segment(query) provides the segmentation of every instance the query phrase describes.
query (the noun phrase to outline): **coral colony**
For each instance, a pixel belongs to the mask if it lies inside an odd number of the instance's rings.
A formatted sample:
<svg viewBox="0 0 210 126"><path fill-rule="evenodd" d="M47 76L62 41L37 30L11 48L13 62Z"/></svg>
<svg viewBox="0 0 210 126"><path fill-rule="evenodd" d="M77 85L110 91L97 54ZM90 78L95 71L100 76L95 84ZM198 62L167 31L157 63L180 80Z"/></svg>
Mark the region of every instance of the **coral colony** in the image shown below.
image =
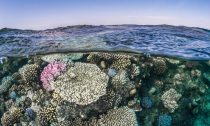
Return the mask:
<svg viewBox="0 0 210 126"><path fill-rule="evenodd" d="M210 78L210 62L204 62L187 61L162 57L146 56L137 54L94 52L88 53L67 53L63 54L59 53L44 55L40 55L18 58L1 58L0 73L0 115L1 121L0 126L95 126L180 126L205 126L210 125L210 98L209 96L210 92L209 88Z"/></svg>

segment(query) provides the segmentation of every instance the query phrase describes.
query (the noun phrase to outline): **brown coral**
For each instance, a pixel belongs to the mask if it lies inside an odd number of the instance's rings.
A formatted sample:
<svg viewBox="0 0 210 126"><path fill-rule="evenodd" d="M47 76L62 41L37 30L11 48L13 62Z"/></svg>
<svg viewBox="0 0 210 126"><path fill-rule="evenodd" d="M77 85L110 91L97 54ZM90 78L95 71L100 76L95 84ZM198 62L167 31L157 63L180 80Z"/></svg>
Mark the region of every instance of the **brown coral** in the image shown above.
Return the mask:
<svg viewBox="0 0 210 126"><path fill-rule="evenodd" d="M50 123L57 122L56 111L56 107L52 105L48 105L47 107L44 107L40 109L37 115L39 123L44 126L49 124Z"/></svg>
<svg viewBox="0 0 210 126"><path fill-rule="evenodd" d="M38 81L40 71L40 67L36 64L28 64L24 66L20 69L19 68L19 73L20 73L23 79L27 85L36 86Z"/></svg>
<svg viewBox="0 0 210 126"><path fill-rule="evenodd" d="M121 108L109 110L107 114L106 115L102 115L100 119L99 120L99 124L103 126L137 126L137 121L135 113L132 109L130 109L127 107L121 107Z"/></svg>
<svg viewBox="0 0 210 126"><path fill-rule="evenodd" d="M166 63L164 59L159 57L153 60L154 67L153 72L153 73L157 75L162 75L166 72L168 68Z"/></svg>
<svg viewBox="0 0 210 126"><path fill-rule="evenodd" d="M114 61L112 65L112 66L118 70L123 70L127 68L131 65L131 63L130 59L126 58L121 58L119 59Z"/></svg>
<svg viewBox="0 0 210 126"><path fill-rule="evenodd" d="M16 123L20 121L20 117L22 116L22 110L19 108L11 108L10 111L8 111L5 113L4 114L2 118L1 117L1 122L3 126L12 126Z"/></svg>

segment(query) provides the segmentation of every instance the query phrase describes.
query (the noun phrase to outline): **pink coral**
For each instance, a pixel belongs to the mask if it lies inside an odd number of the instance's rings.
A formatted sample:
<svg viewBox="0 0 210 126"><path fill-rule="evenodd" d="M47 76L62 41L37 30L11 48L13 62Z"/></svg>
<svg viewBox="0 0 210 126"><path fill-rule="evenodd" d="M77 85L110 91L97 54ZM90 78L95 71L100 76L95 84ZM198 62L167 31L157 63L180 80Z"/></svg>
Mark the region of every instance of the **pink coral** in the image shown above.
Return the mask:
<svg viewBox="0 0 210 126"><path fill-rule="evenodd" d="M44 89L46 89L48 91L52 91L54 89L53 86L54 85L50 85L50 81L52 81L62 74L64 72L67 70L67 65L65 63L57 62L59 61L56 61L49 63L43 70L41 74L41 80L43 84L42 84Z"/></svg>

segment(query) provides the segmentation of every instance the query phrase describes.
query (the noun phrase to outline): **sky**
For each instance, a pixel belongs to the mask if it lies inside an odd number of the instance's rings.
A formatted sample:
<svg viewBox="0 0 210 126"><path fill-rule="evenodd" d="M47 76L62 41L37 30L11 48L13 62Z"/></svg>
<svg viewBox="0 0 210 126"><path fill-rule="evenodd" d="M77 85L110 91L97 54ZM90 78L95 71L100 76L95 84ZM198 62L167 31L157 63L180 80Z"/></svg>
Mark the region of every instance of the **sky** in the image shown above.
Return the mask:
<svg viewBox="0 0 210 126"><path fill-rule="evenodd" d="M102 25L125 24L154 25L162 24L177 25L181 25L193 27L198 27L210 29L210 0L0 0L0 28L8 28L29 29L40 30L52 28L68 26L73 25L81 25L85 24L90 25Z"/></svg>

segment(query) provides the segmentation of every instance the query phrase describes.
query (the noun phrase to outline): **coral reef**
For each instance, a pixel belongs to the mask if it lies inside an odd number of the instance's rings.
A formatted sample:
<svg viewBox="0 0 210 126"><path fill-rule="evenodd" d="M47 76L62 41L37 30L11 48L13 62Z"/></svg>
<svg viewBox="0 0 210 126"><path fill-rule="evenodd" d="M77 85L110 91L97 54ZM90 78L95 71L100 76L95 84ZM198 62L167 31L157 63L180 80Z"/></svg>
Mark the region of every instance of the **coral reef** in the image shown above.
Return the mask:
<svg viewBox="0 0 210 126"><path fill-rule="evenodd" d="M101 118L99 120L99 124L105 126L136 126L138 125L135 113L132 109L130 109L127 107L121 107L121 108L109 110L107 114L101 116Z"/></svg>
<svg viewBox="0 0 210 126"><path fill-rule="evenodd" d="M117 73L117 71L113 68L109 68L108 71L108 73L107 73L110 77L114 77Z"/></svg>
<svg viewBox="0 0 210 126"><path fill-rule="evenodd" d="M59 61L56 61L49 63L43 70L41 73L41 75L40 79L42 82L42 84L43 88L47 90L48 91L52 91L54 87L49 83L52 81L53 81L64 72L67 70L67 65L65 63L57 62Z"/></svg>
<svg viewBox="0 0 210 126"><path fill-rule="evenodd" d="M164 74L167 70L168 68L166 63L164 59L159 57L157 59L156 57L153 61L154 66L152 67L154 67L153 71L154 69L153 73L159 75L160 75Z"/></svg>
<svg viewBox="0 0 210 126"><path fill-rule="evenodd" d="M25 58L7 57L0 66L0 116L1 120L0 125L5 126L17 125L28 126L121 126L133 126L131 125L151 126L155 125L160 126L177 126L181 124L183 126L189 126L193 125L197 126L210 124L210 91L209 66L207 62L197 61L189 61L177 59L173 59L168 57L155 57L151 55L122 53L88 52L86 53L59 53L44 55L29 56Z"/></svg>
<svg viewBox="0 0 210 126"><path fill-rule="evenodd" d="M4 77L1 82L0 89L0 95L5 92L7 92L9 88L13 83L12 82L13 78L9 76L5 77Z"/></svg>
<svg viewBox="0 0 210 126"><path fill-rule="evenodd" d="M52 105L47 105L49 106L44 107L39 110L37 114L38 120L40 125L44 126L57 121L56 112L56 107Z"/></svg>
<svg viewBox="0 0 210 126"><path fill-rule="evenodd" d="M165 115L160 115L158 119L158 126L171 126L172 121L172 117L169 115L163 114Z"/></svg>
<svg viewBox="0 0 210 126"><path fill-rule="evenodd" d="M78 60L82 58L83 57L83 53L69 53L65 54L59 53L54 53L56 54L51 54L45 55L41 57L42 60L48 62L48 63L56 61L60 61L60 62L68 64L68 63L72 63L72 61Z"/></svg>
<svg viewBox="0 0 210 126"><path fill-rule="evenodd" d="M20 121L20 117L22 116L22 110L18 108L11 108L7 113L6 111L1 119L1 122L3 126L11 126Z"/></svg>
<svg viewBox="0 0 210 126"><path fill-rule="evenodd" d="M169 109L169 110L172 114L178 107L177 101L181 98L182 95L178 93L175 89L173 89L173 88L169 90L164 93L161 97L161 99L163 103L165 108Z"/></svg>
<svg viewBox="0 0 210 126"><path fill-rule="evenodd" d="M116 76L113 77L111 81L111 85L114 91L119 94L123 96L124 99L125 97L125 99L131 96L131 97L135 95L137 91L136 91L134 83L130 81L129 76L128 78L128 73L124 70L119 72L118 72Z"/></svg>
<svg viewBox="0 0 210 126"><path fill-rule="evenodd" d="M78 63L75 63L74 67L70 67L64 74L60 76L54 81L50 82L50 85L52 85L55 87L55 91L58 92L60 92L60 96L65 100L69 101L70 102L74 102L80 105L85 105L89 104L98 100L100 96L102 96L106 94L106 89L109 77L104 73L95 65L94 64L82 63L76 62Z"/></svg>
<svg viewBox="0 0 210 126"><path fill-rule="evenodd" d="M38 83L39 76L40 72L40 68L39 65L35 64L26 64L28 65L24 65L21 69L20 67L19 72L26 84L29 85L33 86L33 87L37 85Z"/></svg>
<svg viewBox="0 0 210 126"><path fill-rule="evenodd" d="M117 69L118 70L123 70L127 68L131 65L131 63L130 59L125 58L123 59L118 59L113 61L112 67Z"/></svg>
<svg viewBox="0 0 210 126"><path fill-rule="evenodd" d="M140 75L140 67L135 64L132 64L131 67L131 77L132 79L137 76Z"/></svg>
<svg viewBox="0 0 210 126"><path fill-rule="evenodd" d="M116 76L113 77L111 81L112 83L113 89L117 90L123 87L124 86L130 81L127 75L127 72L125 71L122 71L118 72Z"/></svg>
<svg viewBox="0 0 210 126"><path fill-rule="evenodd" d="M12 91L10 94L10 98L14 100L18 97L15 91Z"/></svg>
<svg viewBox="0 0 210 126"><path fill-rule="evenodd" d="M33 109L29 108L26 108L25 113L25 115L32 119L35 117L35 113Z"/></svg>
<svg viewBox="0 0 210 126"><path fill-rule="evenodd" d="M150 97L146 96L141 99L141 103L142 107L147 108L151 108L153 105L153 103Z"/></svg>

